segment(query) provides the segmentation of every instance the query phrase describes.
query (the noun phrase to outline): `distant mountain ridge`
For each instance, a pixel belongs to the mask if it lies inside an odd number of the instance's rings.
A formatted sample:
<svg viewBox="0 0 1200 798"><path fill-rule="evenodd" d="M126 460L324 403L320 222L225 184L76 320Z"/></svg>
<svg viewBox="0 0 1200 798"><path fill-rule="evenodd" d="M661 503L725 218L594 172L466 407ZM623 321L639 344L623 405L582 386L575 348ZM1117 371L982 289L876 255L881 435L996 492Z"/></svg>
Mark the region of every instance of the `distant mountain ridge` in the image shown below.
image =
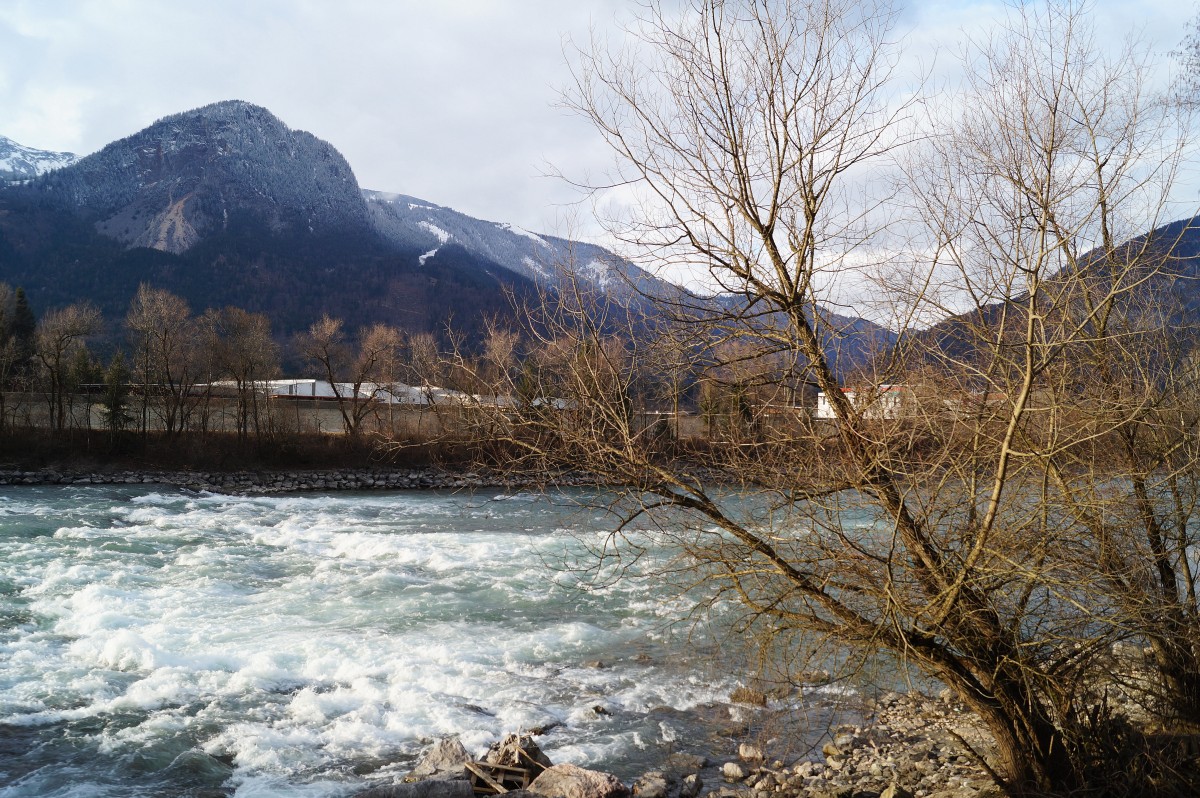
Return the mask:
<svg viewBox="0 0 1200 798"><path fill-rule="evenodd" d="M78 159L74 153L42 150L24 146L0 134L0 184L10 181L18 181L31 179L55 169L59 169L75 163Z"/></svg>
<svg viewBox="0 0 1200 798"><path fill-rule="evenodd" d="M1114 310L1116 319L1128 312L1130 319L1171 330L1175 342L1200 343L1200 216L1170 222L1124 242L1117 248L1133 254L1139 266L1137 273L1124 275ZM1005 300L982 305L957 315L950 316L927 328L909 333L906 338L915 344L914 351L922 351L925 359L944 368L968 361L981 355L980 344L991 344L987 336L998 333L1005 319L1024 319L1020 306L1028 301L1028 293L1022 292ZM1067 269L1043 279L1042 290L1052 296L1060 290L1065 307L1075 307L1080 315L1087 313L1079 303L1083 284L1095 289L1111 290L1112 274L1103 266L1103 254L1097 250L1081 255L1080 263L1088 276L1072 287L1075 279ZM1015 315L1009 311L1019 308Z"/></svg>
<svg viewBox="0 0 1200 798"><path fill-rule="evenodd" d="M42 200L88 217L98 232L127 246L181 254L228 225L231 213L250 214L273 231L372 233L400 249L420 248L419 266L435 256L442 246L451 242L513 273L545 285L557 281L566 269L603 291L665 287L648 274L597 246L533 233L511 225L480 220L425 200L360 188L348 163L331 145L303 131L292 130L265 108L241 101L224 101L160 119L145 129L113 143L36 182L33 188Z"/></svg>
<svg viewBox="0 0 1200 798"><path fill-rule="evenodd" d="M653 294L671 290L665 283L600 246L532 232L511 224L477 219L450 208L407 195L364 190L375 228L384 238L396 244L412 246L422 250L422 262L435 257L443 245L453 241L514 273L541 284L553 284L568 274L604 292L622 294L632 291Z"/></svg>

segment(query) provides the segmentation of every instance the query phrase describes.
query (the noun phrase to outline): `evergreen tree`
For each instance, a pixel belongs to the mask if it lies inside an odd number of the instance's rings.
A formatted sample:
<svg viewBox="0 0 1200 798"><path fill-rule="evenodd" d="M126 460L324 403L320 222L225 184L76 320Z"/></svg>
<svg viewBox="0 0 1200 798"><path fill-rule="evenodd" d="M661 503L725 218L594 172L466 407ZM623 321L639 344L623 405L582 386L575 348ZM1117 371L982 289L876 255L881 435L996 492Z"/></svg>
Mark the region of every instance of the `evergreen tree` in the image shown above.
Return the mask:
<svg viewBox="0 0 1200 798"><path fill-rule="evenodd" d="M104 374L104 390L101 401L101 414L110 433L114 434L122 430L134 420L129 404L131 371L126 364L123 353L118 351L113 357Z"/></svg>
<svg viewBox="0 0 1200 798"><path fill-rule="evenodd" d="M16 349L15 367L18 372L26 370L32 359L35 347L36 317L31 309L25 292L22 287L16 287L15 295L9 331L15 343Z"/></svg>

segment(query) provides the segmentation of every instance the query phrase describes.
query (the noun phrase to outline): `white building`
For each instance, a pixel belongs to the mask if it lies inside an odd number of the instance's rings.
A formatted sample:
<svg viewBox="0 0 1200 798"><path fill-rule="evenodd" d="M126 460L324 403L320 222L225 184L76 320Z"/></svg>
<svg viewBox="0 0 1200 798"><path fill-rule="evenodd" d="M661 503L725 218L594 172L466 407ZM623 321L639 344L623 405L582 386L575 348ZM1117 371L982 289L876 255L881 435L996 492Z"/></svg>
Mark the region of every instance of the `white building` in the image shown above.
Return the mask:
<svg viewBox="0 0 1200 798"><path fill-rule="evenodd" d="M353 383L345 382L331 383L327 380L305 379L266 380L263 384L265 392L270 398L332 400L338 399L364 402L375 401L383 404L426 405L433 403L442 389L430 386L417 387L399 383L382 384L363 382L356 391Z"/></svg>
<svg viewBox="0 0 1200 798"><path fill-rule="evenodd" d="M909 386L889 384L882 384L874 388L869 388L862 391L850 388L841 389L844 396L849 400L850 404L861 412L866 419L896 419L905 416L913 401L913 392ZM818 394L814 416L818 419L833 420L837 418L833 406L825 392L821 390Z"/></svg>
<svg viewBox="0 0 1200 798"><path fill-rule="evenodd" d="M300 400L334 401L339 398L362 402L373 401L386 404L427 405L435 402L445 390L434 386L415 387L399 383L391 384L362 383L356 392L353 383L344 382L332 383L326 380L308 379L280 379L255 382L256 388L269 398ZM195 386L194 391L201 391L210 387L216 395L236 395L237 383L229 379Z"/></svg>
<svg viewBox="0 0 1200 798"><path fill-rule="evenodd" d="M383 383L363 382L356 391L353 383L345 382L331 383L327 380L309 379L278 379L256 382L256 387L268 398L290 400L336 401L337 399L393 405L422 406L510 406L514 403L509 396L475 395L431 385L415 386L399 383ZM194 391L211 388L216 395L234 396L237 391L237 383L228 379L205 385L196 385Z"/></svg>

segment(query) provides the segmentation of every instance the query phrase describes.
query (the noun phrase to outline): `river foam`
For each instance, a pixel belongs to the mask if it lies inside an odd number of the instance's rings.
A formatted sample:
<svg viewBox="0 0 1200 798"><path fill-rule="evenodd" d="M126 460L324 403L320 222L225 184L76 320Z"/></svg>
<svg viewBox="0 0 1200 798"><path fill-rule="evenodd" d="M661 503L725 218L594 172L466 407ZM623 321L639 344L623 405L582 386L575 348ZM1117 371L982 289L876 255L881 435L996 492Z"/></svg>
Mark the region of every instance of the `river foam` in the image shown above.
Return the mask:
<svg viewBox="0 0 1200 798"><path fill-rule="evenodd" d="M540 741L554 759L633 772L669 746L669 732L644 717L654 707L685 709L729 694L729 683L693 676L699 629L688 644L670 631L686 605L663 583L626 579L595 590L581 590L582 574L554 569L551 564L587 559L585 546L599 542L604 520L562 502L523 495L497 499L429 492L247 497L199 494L134 487L7 487L0 507L0 797L192 795L201 787L239 796L343 796L406 767L426 743L441 735L456 734L476 753L509 731L554 726Z"/></svg>

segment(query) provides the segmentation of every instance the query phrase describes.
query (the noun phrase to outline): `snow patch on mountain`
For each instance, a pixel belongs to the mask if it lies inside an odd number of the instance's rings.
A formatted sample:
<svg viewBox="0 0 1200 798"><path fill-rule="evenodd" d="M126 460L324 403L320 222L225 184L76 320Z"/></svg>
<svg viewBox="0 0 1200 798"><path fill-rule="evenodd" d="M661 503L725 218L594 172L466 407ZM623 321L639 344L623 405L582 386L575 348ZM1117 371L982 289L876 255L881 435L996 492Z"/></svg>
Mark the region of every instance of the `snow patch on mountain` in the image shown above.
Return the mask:
<svg viewBox="0 0 1200 798"><path fill-rule="evenodd" d="M434 257L437 253L439 248L435 248L431 250L418 257L419 265L424 266L427 259Z"/></svg>
<svg viewBox="0 0 1200 798"><path fill-rule="evenodd" d="M438 238L441 244L447 243L452 236L449 232L428 221L420 221L417 225Z"/></svg>
<svg viewBox="0 0 1200 798"><path fill-rule="evenodd" d="M611 290L613 277L612 271L609 265L600 260L592 260L579 269L579 274L592 283L606 291Z"/></svg>
<svg viewBox="0 0 1200 798"><path fill-rule="evenodd" d="M521 261L532 271L545 280L549 280L553 278L553 272L540 263L528 256L524 256Z"/></svg>
<svg viewBox="0 0 1200 798"><path fill-rule="evenodd" d="M496 228L509 232L531 239L546 249L553 249L553 245L537 234L519 227L506 223L496 223Z"/></svg>
<svg viewBox="0 0 1200 798"><path fill-rule="evenodd" d="M452 242L473 255L543 285L555 285L568 273L606 292L613 292L619 296L634 292L647 295L668 295L677 290L600 246L532 232L510 223L481 220L421 198L364 190L377 231L387 240L419 253Z"/></svg>

